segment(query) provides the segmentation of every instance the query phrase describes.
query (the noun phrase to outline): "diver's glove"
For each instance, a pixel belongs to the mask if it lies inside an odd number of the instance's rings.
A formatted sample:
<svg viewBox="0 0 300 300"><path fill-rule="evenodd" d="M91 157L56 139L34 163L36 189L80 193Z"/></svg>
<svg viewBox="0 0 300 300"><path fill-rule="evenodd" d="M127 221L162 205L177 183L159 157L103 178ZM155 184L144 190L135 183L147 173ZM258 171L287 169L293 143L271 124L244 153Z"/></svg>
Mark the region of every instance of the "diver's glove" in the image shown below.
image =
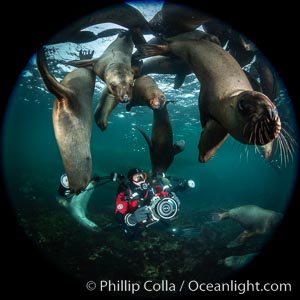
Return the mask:
<svg viewBox="0 0 300 300"><path fill-rule="evenodd" d="M126 225L131 226L135 226L137 223L142 222L147 220L149 211L148 212L148 208L145 206L139 208L132 214L128 213L127 215L126 213L124 220Z"/></svg>

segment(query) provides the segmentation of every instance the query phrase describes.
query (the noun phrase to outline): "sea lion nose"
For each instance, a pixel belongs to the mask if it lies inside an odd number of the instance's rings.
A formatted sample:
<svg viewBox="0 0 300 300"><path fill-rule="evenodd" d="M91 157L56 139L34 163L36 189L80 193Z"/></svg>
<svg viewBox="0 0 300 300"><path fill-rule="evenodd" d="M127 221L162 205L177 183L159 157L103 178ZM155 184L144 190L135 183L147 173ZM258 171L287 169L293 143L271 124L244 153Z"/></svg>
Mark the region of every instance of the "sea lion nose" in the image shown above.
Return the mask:
<svg viewBox="0 0 300 300"><path fill-rule="evenodd" d="M122 98L122 102L126 103L127 102L129 101L129 98L127 94L125 94Z"/></svg>

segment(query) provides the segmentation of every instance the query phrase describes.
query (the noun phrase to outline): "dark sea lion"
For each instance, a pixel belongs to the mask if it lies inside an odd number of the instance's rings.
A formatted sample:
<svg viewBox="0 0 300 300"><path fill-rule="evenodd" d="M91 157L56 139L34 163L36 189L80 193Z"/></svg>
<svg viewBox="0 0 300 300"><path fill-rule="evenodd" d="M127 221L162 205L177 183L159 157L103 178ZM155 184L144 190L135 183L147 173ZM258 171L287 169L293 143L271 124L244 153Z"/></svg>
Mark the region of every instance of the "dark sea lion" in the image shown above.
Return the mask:
<svg viewBox="0 0 300 300"><path fill-rule="evenodd" d="M256 53L256 58L254 62L251 67L250 72L251 74L255 73L259 79L262 89L263 93L267 95L268 97L272 99L276 99L279 95L280 90L279 83L279 78L273 67L271 65L261 52Z"/></svg>
<svg viewBox="0 0 300 300"><path fill-rule="evenodd" d="M121 3L123 4L111 6L104 9L95 11L94 13L90 14L85 17L81 18L66 28L50 39L47 44L52 44L68 42L81 43L90 42L99 38L97 35L92 32L88 31L80 31L91 26L96 25L102 23L114 23L129 29L133 32L140 32L146 34L152 33L147 21L144 17L141 12L132 6L125 3Z"/></svg>
<svg viewBox="0 0 300 300"><path fill-rule="evenodd" d="M100 98L94 113L94 118L97 125L103 132L107 127L109 116L114 108L120 103L116 100L114 96L110 93L108 88L106 86L101 93Z"/></svg>
<svg viewBox="0 0 300 300"><path fill-rule="evenodd" d="M137 48L143 54L149 56L171 53L185 60L190 66L201 84L201 88L199 98L199 106L202 129L199 145L199 162L206 162L212 157L230 134L234 138L240 142L245 144L264 145L269 143L279 135L281 128L281 124L276 107L268 97L261 93L253 91L252 87L244 72L236 60L232 56L216 43L211 42L203 33L191 32L167 39L168 44L162 45L142 45Z"/></svg>
<svg viewBox="0 0 300 300"><path fill-rule="evenodd" d="M37 66L43 80L49 92L55 95L52 118L56 138L66 173L68 177L71 192L78 193L86 188L91 179L92 167L92 161L90 149L90 144L92 120L92 100L95 83L95 75L93 71L85 68L80 68L73 71L66 75L60 84L49 72L47 68L45 55L43 50L39 50L37 54Z"/></svg>
<svg viewBox="0 0 300 300"><path fill-rule="evenodd" d="M228 52L235 58L242 68L247 65L251 63L253 60L257 51L257 49L255 45L244 36L236 31L232 31L232 34L229 40L227 48Z"/></svg>
<svg viewBox="0 0 300 300"><path fill-rule="evenodd" d="M133 106L148 106L154 110L161 109L166 103L166 98L162 90L158 86L154 80L149 76L145 75L140 77L135 80L132 95L132 100L126 107L126 111L130 111Z"/></svg>
<svg viewBox="0 0 300 300"><path fill-rule="evenodd" d="M152 164L151 174L154 178L158 174L166 172L174 160L174 156L184 150L185 142L181 140L173 144L173 132L168 112L166 105L159 110L153 110L152 136L150 140L146 133L141 129L137 128L141 133L144 137L149 147L150 153L151 164Z"/></svg>
<svg viewBox="0 0 300 300"><path fill-rule="evenodd" d="M145 75L150 74L176 74L174 81L174 89L180 88L184 81L186 76L192 72L190 68L186 62L176 57L156 56L157 57L152 57L144 60L140 70L141 74Z"/></svg>
<svg viewBox="0 0 300 300"><path fill-rule="evenodd" d="M237 207L224 212L215 214L213 219L217 221L221 221L224 219L229 218L235 221L241 225L245 230L234 240L229 243L226 247L230 248L242 245L247 240L254 235L270 233L272 231L277 227L283 218L283 214L272 210L268 210L255 205L246 205Z"/></svg>
<svg viewBox="0 0 300 300"><path fill-rule="evenodd" d="M229 39L231 38L232 32L233 31L231 26L227 23L223 22L220 20L213 18L203 24L203 28L205 32L211 35L217 36L219 38L220 44L223 47L225 47L226 43L228 43Z"/></svg>
<svg viewBox="0 0 300 300"><path fill-rule="evenodd" d="M250 63L253 60L257 50L256 46L243 35L237 31L233 29L230 25L226 23L216 19L212 19L207 22L203 24L204 31L210 34L218 37L220 41L220 45L234 57L239 63L241 67L243 67Z"/></svg>
<svg viewBox="0 0 300 300"><path fill-rule="evenodd" d="M133 49L133 43L130 35L127 31L117 36L116 40L113 41L99 58L88 60L76 60L67 62L66 64L78 67L92 67L95 73L104 81L105 81L110 91L119 102L127 102L131 100L134 75L131 68L131 56Z"/></svg>
<svg viewBox="0 0 300 300"><path fill-rule="evenodd" d="M154 33L161 36L168 37L194 30L195 29L210 19L210 16L206 13L199 11L187 6L183 5L179 5L174 3L164 2L162 8L149 22L150 27Z"/></svg>

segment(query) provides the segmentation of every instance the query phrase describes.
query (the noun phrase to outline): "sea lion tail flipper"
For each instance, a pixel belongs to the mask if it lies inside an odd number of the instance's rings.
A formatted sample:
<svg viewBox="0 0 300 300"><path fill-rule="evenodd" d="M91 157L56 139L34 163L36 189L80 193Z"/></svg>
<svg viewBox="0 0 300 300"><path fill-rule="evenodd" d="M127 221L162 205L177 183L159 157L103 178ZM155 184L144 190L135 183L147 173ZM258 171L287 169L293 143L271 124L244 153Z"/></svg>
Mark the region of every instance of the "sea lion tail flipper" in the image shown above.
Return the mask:
<svg viewBox="0 0 300 300"><path fill-rule="evenodd" d="M95 183L90 182L86 189L79 194L73 196L70 203L69 208L73 217L82 225L88 229L96 232L100 232L100 229L97 224L90 220L86 217L86 211L88 203L94 190L94 187Z"/></svg>
<svg viewBox="0 0 300 300"><path fill-rule="evenodd" d="M146 141L150 149L152 148L152 142L145 132L140 128L141 127L136 126L137 130L142 134Z"/></svg>
<svg viewBox="0 0 300 300"><path fill-rule="evenodd" d="M182 73L178 73L178 75L177 73L174 79L174 89L177 89L181 87L186 77L186 74Z"/></svg>
<svg viewBox="0 0 300 300"><path fill-rule="evenodd" d="M143 45L137 45L136 47L143 57L148 57L153 56L162 55L166 54L169 50L167 45L153 45L155 44L150 45L146 44L141 44Z"/></svg>
<svg viewBox="0 0 300 300"><path fill-rule="evenodd" d="M180 140L178 141L173 145L173 149L174 155L175 155L182 152L185 148L185 142L184 140Z"/></svg>
<svg viewBox="0 0 300 300"><path fill-rule="evenodd" d="M43 48L42 48L38 50L37 55L37 60L36 58L37 66L38 70L46 87L49 92L53 94L60 100L64 98L70 99L73 92L69 89L60 84L53 76L49 73L47 65L45 53Z"/></svg>
<svg viewBox="0 0 300 300"><path fill-rule="evenodd" d="M206 123L202 130L198 147L199 149L199 161L202 162L207 162L216 152L223 143L228 136L228 132L218 123L212 119L209 119Z"/></svg>

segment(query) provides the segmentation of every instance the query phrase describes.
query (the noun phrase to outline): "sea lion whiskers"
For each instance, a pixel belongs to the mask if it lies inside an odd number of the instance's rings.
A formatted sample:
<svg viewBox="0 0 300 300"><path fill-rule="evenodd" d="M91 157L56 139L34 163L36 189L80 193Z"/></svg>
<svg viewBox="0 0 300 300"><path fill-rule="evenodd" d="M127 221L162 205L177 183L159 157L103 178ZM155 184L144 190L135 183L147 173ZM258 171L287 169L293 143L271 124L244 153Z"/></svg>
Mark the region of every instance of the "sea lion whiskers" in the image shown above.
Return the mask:
<svg viewBox="0 0 300 300"><path fill-rule="evenodd" d="M284 166L286 166L288 161L287 153L285 148L285 144L283 139L279 138L278 141L280 157L280 162L281 166L284 160Z"/></svg>
<svg viewBox="0 0 300 300"><path fill-rule="evenodd" d="M296 146L297 147L298 145L296 141L292 136L286 129L282 128L279 134L280 138L281 138L285 141L286 145L291 151L291 153L294 153L295 151L294 146Z"/></svg>
<svg viewBox="0 0 300 300"><path fill-rule="evenodd" d="M266 136L267 135L267 131L265 134L264 129L265 129L264 125L264 121L260 122L260 125L258 130L259 132L259 140L260 144L264 145L263 144L265 143L263 135L263 132Z"/></svg>
<svg viewBox="0 0 300 300"><path fill-rule="evenodd" d="M283 160L284 160L285 166L286 166L290 159L290 158L293 159L293 155L295 151L294 146L298 146L295 140L286 130L282 128L282 129L278 136L276 140L279 147L280 157L281 165Z"/></svg>

